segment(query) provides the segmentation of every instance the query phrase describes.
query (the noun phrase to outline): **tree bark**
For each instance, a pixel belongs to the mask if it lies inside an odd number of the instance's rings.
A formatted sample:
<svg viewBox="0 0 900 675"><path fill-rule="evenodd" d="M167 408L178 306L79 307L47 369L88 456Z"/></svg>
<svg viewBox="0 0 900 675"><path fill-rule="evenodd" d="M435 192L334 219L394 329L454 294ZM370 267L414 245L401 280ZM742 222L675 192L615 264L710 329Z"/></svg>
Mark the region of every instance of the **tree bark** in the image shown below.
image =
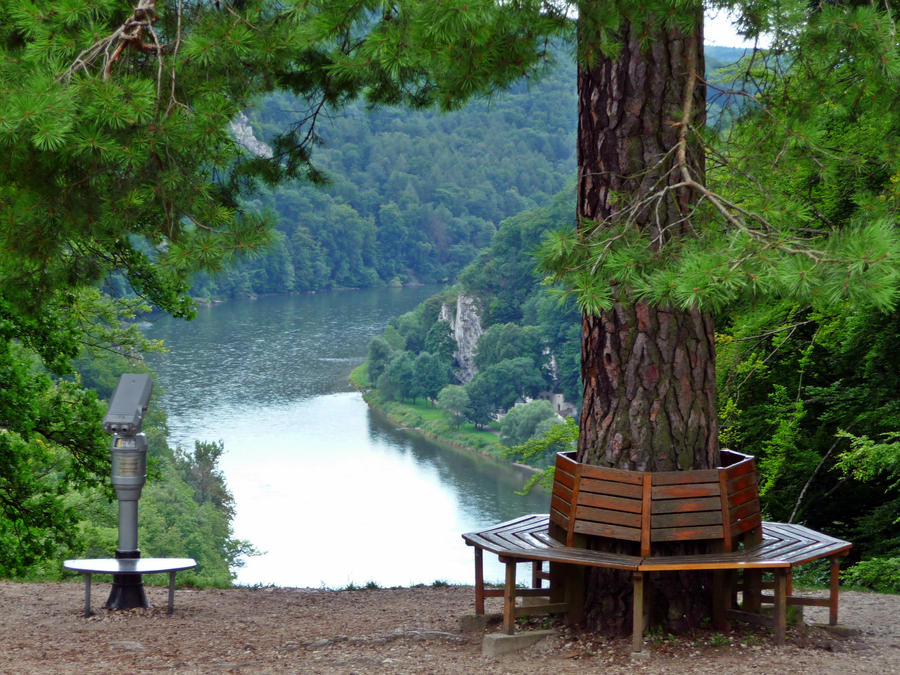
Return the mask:
<svg viewBox="0 0 900 675"><path fill-rule="evenodd" d="M582 372L584 392L578 460L635 470L684 470L718 465L715 383L714 323L711 316L700 311L650 307L646 302L629 302L628 289L618 288L616 306L598 316L584 314L582 332ZM578 192L578 219L587 238L586 222L606 223L626 216L656 248L676 237L690 236L690 215L697 196L688 188L672 188L682 181L678 149L687 87L693 85L688 114L692 125L701 128L705 121L705 88L695 75L703 73L702 11L698 6L695 32L684 36L676 30L661 30L642 51L640 31L629 26L622 29L623 48L616 58L597 57L593 66L579 65ZM685 167L698 183L704 180L704 150L686 135ZM589 45L594 36L579 35L584 53L596 53Z"/></svg>
<svg viewBox="0 0 900 675"><path fill-rule="evenodd" d="M592 44L590 12L605 11L598 1L580 3L579 127L578 132L578 214L581 237L588 238L594 223L613 223L624 218L656 247L672 242L673 238L690 236L690 216L698 195L680 186L686 170L699 184L704 182L703 148L682 132L684 118L699 129L705 123L705 88L696 75L703 76L703 13L698 4L693 32L659 29L641 49L641 28L625 24L620 33L622 49L614 58L602 57ZM582 373L584 392L577 457L582 462L640 471L685 470L718 467L714 331L713 317L699 310L649 306L646 302L630 302L628 288L615 288L616 305L598 316L585 313L582 326ZM710 581L701 575L651 576L651 619L675 629L697 624L710 610ZM631 628L631 578L611 570L592 570L587 583L585 616L593 627L624 632ZM627 543L596 539L590 546L627 548Z"/></svg>

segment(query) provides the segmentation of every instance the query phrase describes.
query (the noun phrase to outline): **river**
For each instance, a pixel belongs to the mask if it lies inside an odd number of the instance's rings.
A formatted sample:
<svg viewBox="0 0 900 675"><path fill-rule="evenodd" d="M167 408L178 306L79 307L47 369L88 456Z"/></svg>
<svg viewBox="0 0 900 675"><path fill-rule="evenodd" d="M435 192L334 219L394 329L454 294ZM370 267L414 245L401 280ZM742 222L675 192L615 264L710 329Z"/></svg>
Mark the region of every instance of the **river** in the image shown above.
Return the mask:
<svg viewBox="0 0 900 675"><path fill-rule="evenodd" d="M159 316L145 333L164 340L169 352L149 359L158 379L152 402L167 411L171 443L191 449L195 440L225 442L220 466L235 500L234 536L251 541L264 554L247 559L237 574L237 584L340 588L353 585L404 586L436 582L473 583L473 554L459 534L526 513L547 512L548 496L536 493L524 498L515 494L526 477L521 471L458 451L449 450L395 427L368 406L347 382L350 371L365 359L369 340L382 331L391 317L404 313L435 292L434 287L333 292L241 300L201 308L192 323ZM485 556L487 580L501 581L503 569L490 554Z"/></svg>

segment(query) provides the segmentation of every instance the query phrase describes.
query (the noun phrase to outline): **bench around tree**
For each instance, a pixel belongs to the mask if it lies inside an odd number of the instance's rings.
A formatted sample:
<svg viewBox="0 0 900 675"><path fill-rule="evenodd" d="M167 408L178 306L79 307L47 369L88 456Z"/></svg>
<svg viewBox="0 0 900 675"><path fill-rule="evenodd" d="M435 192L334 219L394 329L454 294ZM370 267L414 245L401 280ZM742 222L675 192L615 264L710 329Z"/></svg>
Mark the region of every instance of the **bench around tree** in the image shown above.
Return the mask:
<svg viewBox="0 0 900 675"><path fill-rule="evenodd" d="M633 651L641 651L646 623L645 574L668 571L710 571L714 572L713 624L722 629L732 617L773 627L777 645L784 643L787 605L816 605L829 607L829 623L837 624L839 558L847 554L852 544L799 525L762 521L754 458L723 449L720 469L670 472L636 472L578 463L570 452L558 454L549 514L524 516L462 537L475 551L476 614L484 614L484 597L503 597L503 631L512 634L517 616L564 612L573 622L582 618L584 567L597 567L624 570L633 574ZM831 562L829 596L824 599L795 596L792 587L792 567L827 557ZM484 588L482 559L484 550L497 554L507 568L503 590ZM677 556L661 554L660 543L705 541L710 552ZM523 562L533 563L531 588L516 588L516 564ZM628 552L619 553L588 548L591 538L619 541ZM763 596L762 572L773 572L772 596ZM544 604L515 605L518 597L546 597ZM762 613L762 604L773 604L772 615ZM742 607L737 605L737 590L742 590ZM542 570L544 561L550 563L549 573Z"/></svg>

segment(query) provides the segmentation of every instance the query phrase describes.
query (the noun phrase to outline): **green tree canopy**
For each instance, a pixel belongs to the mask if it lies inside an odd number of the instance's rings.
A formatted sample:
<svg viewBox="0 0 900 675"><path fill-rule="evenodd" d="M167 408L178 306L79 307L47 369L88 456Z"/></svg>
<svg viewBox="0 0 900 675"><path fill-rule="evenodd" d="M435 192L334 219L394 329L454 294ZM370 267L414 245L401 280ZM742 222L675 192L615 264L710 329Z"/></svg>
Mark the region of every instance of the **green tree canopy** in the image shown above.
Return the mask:
<svg viewBox="0 0 900 675"><path fill-rule="evenodd" d="M504 445L511 447L523 444L534 436L540 424L546 420L555 418L556 414L549 401L539 399L517 405L508 411L501 421L501 440Z"/></svg>

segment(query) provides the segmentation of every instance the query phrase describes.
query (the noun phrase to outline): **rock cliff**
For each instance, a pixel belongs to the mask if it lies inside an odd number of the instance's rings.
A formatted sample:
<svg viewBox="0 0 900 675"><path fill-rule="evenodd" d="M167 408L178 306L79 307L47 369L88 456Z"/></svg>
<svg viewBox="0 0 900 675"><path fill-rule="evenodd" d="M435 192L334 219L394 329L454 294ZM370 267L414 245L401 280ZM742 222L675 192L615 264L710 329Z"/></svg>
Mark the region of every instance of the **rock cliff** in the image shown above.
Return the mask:
<svg viewBox="0 0 900 675"><path fill-rule="evenodd" d="M483 333L481 322L480 312L475 298L461 294L457 298L455 309L446 303L442 306L439 319L449 323L458 347L455 356L459 365L458 375L461 382L466 385L477 373L474 360L478 339Z"/></svg>

